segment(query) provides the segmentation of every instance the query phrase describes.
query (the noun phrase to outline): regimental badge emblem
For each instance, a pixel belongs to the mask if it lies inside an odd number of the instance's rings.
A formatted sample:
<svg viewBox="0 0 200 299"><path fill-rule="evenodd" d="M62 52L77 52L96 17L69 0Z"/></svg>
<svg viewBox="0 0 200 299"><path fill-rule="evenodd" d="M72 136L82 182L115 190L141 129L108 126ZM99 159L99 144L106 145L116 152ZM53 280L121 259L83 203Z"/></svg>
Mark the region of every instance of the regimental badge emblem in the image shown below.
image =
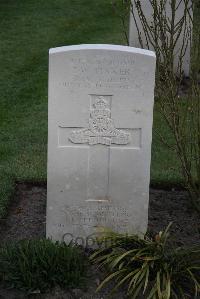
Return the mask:
<svg viewBox="0 0 200 299"><path fill-rule="evenodd" d="M130 134L122 130L115 128L114 122L111 116L111 110L109 109L109 105L104 96L97 96L94 102L90 111L90 117L88 123L88 127L84 129L76 130L71 132L69 136L69 140L73 143L80 144L84 144L95 145L97 144L110 145L112 144L125 145L131 142L131 138Z"/></svg>

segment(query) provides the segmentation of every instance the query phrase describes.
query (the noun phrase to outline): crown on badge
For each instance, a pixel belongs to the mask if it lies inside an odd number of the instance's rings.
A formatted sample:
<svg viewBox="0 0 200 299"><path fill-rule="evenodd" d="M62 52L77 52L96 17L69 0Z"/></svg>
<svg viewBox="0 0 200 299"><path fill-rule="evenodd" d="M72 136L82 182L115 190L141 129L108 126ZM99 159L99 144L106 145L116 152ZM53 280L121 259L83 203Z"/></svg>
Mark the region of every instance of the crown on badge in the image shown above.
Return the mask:
<svg viewBox="0 0 200 299"><path fill-rule="evenodd" d="M95 101L94 105L93 105L95 109L103 109L108 108L108 103L104 98L103 96L99 96Z"/></svg>

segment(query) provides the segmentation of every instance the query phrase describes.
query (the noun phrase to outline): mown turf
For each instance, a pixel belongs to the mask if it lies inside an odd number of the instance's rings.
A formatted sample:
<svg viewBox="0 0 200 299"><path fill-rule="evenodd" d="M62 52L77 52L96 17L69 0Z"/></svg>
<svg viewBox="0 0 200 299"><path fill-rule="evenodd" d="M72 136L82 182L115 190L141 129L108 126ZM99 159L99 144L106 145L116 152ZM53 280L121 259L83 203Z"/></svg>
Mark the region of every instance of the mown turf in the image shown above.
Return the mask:
<svg viewBox="0 0 200 299"><path fill-rule="evenodd" d="M102 43L125 44L120 21L114 14L109 0L36 0L0 0L0 65L1 69L0 76L0 215L5 214L5 207L9 198L13 191L15 181L28 180L40 181L46 179L47 124L47 95L48 73L48 49L52 47L84 43ZM172 156L157 140L154 133L152 153L152 181L158 183L179 182L181 178L177 165L176 157ZM156 112L154 126L160 129L168 139L169 134Z"/></svg>
<svg viewBox="0 0 200 299"><path fill-rule="evenodd" d="M87 258L79 248L74 246L68 246L64 243L53 242L52 240L24 240L17 242L10 242L0 247L0 274L1 286L18 289L31 293L35 292L43 293L57 287L68 289L85 287L87 280L87 269L89 264Z"/></svg>
<svg viewBox="0 0 200 299"><path fill-rule="evenodd" d="M94 1L86 0L37 0L1 0L0 5L0 64L1 68L0 77L0 195L0 215L4 214L6 202L13 191L13 185L16 180L46 180L47 118L47 94L48 72L48 49L52 47L83 43L123 43L123 35L120 30L120 25L118 19L113 15L110 2L105 0Z"/></svg>

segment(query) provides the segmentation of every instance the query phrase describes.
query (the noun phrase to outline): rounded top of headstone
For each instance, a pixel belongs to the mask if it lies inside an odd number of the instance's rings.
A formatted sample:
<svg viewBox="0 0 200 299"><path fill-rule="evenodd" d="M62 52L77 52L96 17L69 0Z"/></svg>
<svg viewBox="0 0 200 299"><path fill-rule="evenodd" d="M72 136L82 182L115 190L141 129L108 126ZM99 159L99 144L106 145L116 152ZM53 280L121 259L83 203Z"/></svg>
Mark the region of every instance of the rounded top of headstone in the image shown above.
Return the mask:
<svg viewBox="0 0 200 299"><path fill-rule="evenodd" d="M82 44L78 45L75 45L58 47L49 49L49 54L53 54L71 51L82 50L107 50L127 52L135 54L139 54L153 57L155 58L156 57L155 52L148 50L127 46L120 45L104 44Z"/></svg>

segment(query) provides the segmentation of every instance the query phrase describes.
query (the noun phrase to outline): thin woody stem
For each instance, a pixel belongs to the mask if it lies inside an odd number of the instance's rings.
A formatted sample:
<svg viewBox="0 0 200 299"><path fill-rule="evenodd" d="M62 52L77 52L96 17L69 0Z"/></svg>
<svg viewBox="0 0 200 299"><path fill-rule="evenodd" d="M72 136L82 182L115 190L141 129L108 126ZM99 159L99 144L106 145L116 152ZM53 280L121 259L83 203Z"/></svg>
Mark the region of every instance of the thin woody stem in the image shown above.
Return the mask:
<svg viewBox="0 0 200 299"><path fill-rule="evenodd" d="M199 213L200 211L200 121L200 104L196 106L197 112L195 112L195 100L192 96L187 101L180 98L179 94L183 78L183 62L187 49L191 44L192 18L193 12L189 0L171 0L170 3L171 18L169 18L166 12L167 0L148 0L152 6L153 14L153 24L150 25L145 15L140 1L134 0L134 9L131 5L131 10L137 30L140 43L142 44L141 34L137 20L138 17L148 46L150 45L155 49L157 56L156 94L157 101L160 108L160 112L163 116L170 130L174 137L174 146L169 143L159 132L156 132L160 139L169 149L176 150L177 156L181 163L182 175L185 181L185 185L189 192L192 204ZM174 56L178 54L175 53L178 43L180 44L178 62L176 72L174 74ZM183 14L177 21L176 12L183 7ZM200 93L195 96L198 103L200 102ZM185 101L185 109L182 101ZM196 88L199 92L199 87Z"/></svg>

